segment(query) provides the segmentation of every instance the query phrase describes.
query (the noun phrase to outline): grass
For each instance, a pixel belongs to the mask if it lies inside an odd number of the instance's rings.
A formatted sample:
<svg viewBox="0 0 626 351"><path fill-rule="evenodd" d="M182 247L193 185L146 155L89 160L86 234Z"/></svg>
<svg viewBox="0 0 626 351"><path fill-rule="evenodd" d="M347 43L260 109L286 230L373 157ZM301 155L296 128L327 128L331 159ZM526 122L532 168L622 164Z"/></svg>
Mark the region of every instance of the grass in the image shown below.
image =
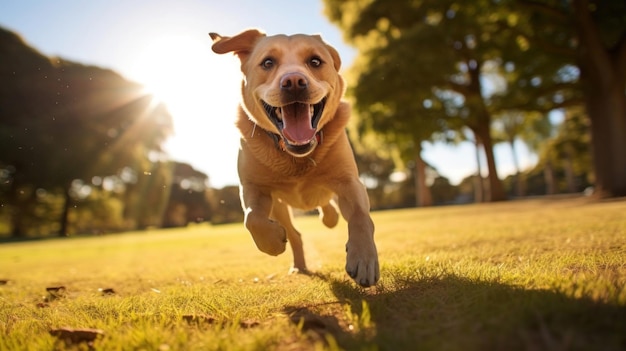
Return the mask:
<svg viewBox="0 0 626 351"><path fill-rule="evenodd" d="M241 224L211 227L204 225L180 229L16 243L0 244L0 278L9 281L0 287L0 350L94 349L99 350L528 350L626 350L626 201L593 202L584 198L551 198L488 204L374 212L382 278L377 288L360 289L343 273L346 224L329 231L313 217L297 218L297 225L303 232L309 265L316 273L310 276L286 274L291 258L289 252L276 258L259 253ZM78 342L64 342L50 335L50 330L63 327L100 329L105 334L90 345ZM65 293L53 299L45 288L64 285ZM114 294L103 294L102 289L114 289Z"/></svg>

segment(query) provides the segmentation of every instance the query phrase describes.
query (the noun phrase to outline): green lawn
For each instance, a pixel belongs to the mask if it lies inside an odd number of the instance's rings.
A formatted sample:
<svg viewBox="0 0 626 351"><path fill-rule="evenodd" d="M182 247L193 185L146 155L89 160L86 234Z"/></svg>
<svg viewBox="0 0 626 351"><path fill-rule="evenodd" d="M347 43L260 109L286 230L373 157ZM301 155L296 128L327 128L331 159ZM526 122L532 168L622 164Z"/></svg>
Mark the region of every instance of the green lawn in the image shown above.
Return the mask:
<svg viewBox="0 0 626 351"><path fill-rule="evenodd" d="M297 218L296 223L303 234L310 268L316 272L312 276L287 274L291 259L290 251L277 258L259 253L242 225L196 226L190 228L6 244L0 245L0 278L8 282L0 287L0 350L89 349L87 343L61 341L49 332L62 327L99 329L105 334L98 337L91 347L97 350L554 350L625 350L626 342L626 200L597 202L584 198L553 198L486 204L378 212L373 214L381 264L381 281L376 288L364 289L355 285L343 271L347 235L344 221L336 229L328 230L314 217ZM63 286L65 290L55 299L45 288ZM103 289L114 289L112 294L103 293Z"/></svg>

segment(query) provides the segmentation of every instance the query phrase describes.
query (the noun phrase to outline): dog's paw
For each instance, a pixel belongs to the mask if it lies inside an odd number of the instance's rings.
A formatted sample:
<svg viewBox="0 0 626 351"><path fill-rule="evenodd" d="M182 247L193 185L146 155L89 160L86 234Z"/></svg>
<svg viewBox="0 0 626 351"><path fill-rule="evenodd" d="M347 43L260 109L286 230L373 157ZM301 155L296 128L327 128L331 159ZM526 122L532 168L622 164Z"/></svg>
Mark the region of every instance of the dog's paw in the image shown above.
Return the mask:
<svg viewBox="0 0 626 351"><path fill-rule="evenodd" d="M263 252L273 256L276 256L286 251L287 237L285 229L279 224L273 221L267 221L262 228L249 229L255 243L258 249Z"/></svg>
<svg viewBox="0 0 626 351"><path fill-rule="evenodd" d="M379 265L376 247L373 243L367 247L363 244L359 245L352 245L349 241L346 245L347 258L346 259L346 271L351 278L358 284L364 287L369 287L375 285L379 279L380 275Z"/></svg>
<svg viewBox="0 0 626 351"><path fill-rule="evenodd" d="M326 227L331 228L335 227L338 223L339 219L339 215L338 211L336 207L329 203L321 208L320 215L320 217L322 221Z"/></svg>

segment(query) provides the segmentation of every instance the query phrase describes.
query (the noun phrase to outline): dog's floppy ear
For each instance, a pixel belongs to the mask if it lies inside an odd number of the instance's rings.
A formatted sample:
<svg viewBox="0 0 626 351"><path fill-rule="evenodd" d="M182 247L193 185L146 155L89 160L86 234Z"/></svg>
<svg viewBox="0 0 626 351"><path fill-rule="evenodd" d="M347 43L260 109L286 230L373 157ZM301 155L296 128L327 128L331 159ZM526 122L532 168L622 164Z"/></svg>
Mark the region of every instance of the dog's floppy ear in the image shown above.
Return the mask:
<svg viewBox="0 0 626 351"><path fill-rule="evenodd" d="M326 47L331 55L333 59L333 64L336 71L339 71L341 66L341 60L339 55L336 49L324 41L321 36L316 34L314 37L321 41Z"/></svg>
<svg viewBox="0 0 626 351"><path fill-rule="evenodd" d="M255 29L251 29L243 32L232 37L223 37L216 33L208 33L213 41L212 49L215 53L220 54L231 52L237 55L243 64L251 52L258 39L267 35Z"/></svg>

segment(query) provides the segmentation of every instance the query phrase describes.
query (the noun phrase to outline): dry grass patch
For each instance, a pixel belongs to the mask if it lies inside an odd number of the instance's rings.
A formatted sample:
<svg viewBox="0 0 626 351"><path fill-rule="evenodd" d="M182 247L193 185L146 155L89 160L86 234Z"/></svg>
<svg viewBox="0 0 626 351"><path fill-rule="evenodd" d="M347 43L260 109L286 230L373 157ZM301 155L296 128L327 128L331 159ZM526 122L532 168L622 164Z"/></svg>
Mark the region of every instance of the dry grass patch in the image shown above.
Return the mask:
<svg viewBox="0 0 626 351"><path fill-rule="evenodd" d="M504 203L374 212L383 277L377 288L365 289L355 286L343 271L346 235L345 222L332 231L325 228L313 217L298 218L313 275L287 275L291 254L271 258L258 252L242 225L200 226L183 229L5 244L0 245L0 307L0 349L193 350L455 350L618 350L626 348L626 201L594 202L584 198L560 198L517 201ZM90 341L73 340L67 329L95 338ZM62 287L53 298L45 288Z"/></svg>

